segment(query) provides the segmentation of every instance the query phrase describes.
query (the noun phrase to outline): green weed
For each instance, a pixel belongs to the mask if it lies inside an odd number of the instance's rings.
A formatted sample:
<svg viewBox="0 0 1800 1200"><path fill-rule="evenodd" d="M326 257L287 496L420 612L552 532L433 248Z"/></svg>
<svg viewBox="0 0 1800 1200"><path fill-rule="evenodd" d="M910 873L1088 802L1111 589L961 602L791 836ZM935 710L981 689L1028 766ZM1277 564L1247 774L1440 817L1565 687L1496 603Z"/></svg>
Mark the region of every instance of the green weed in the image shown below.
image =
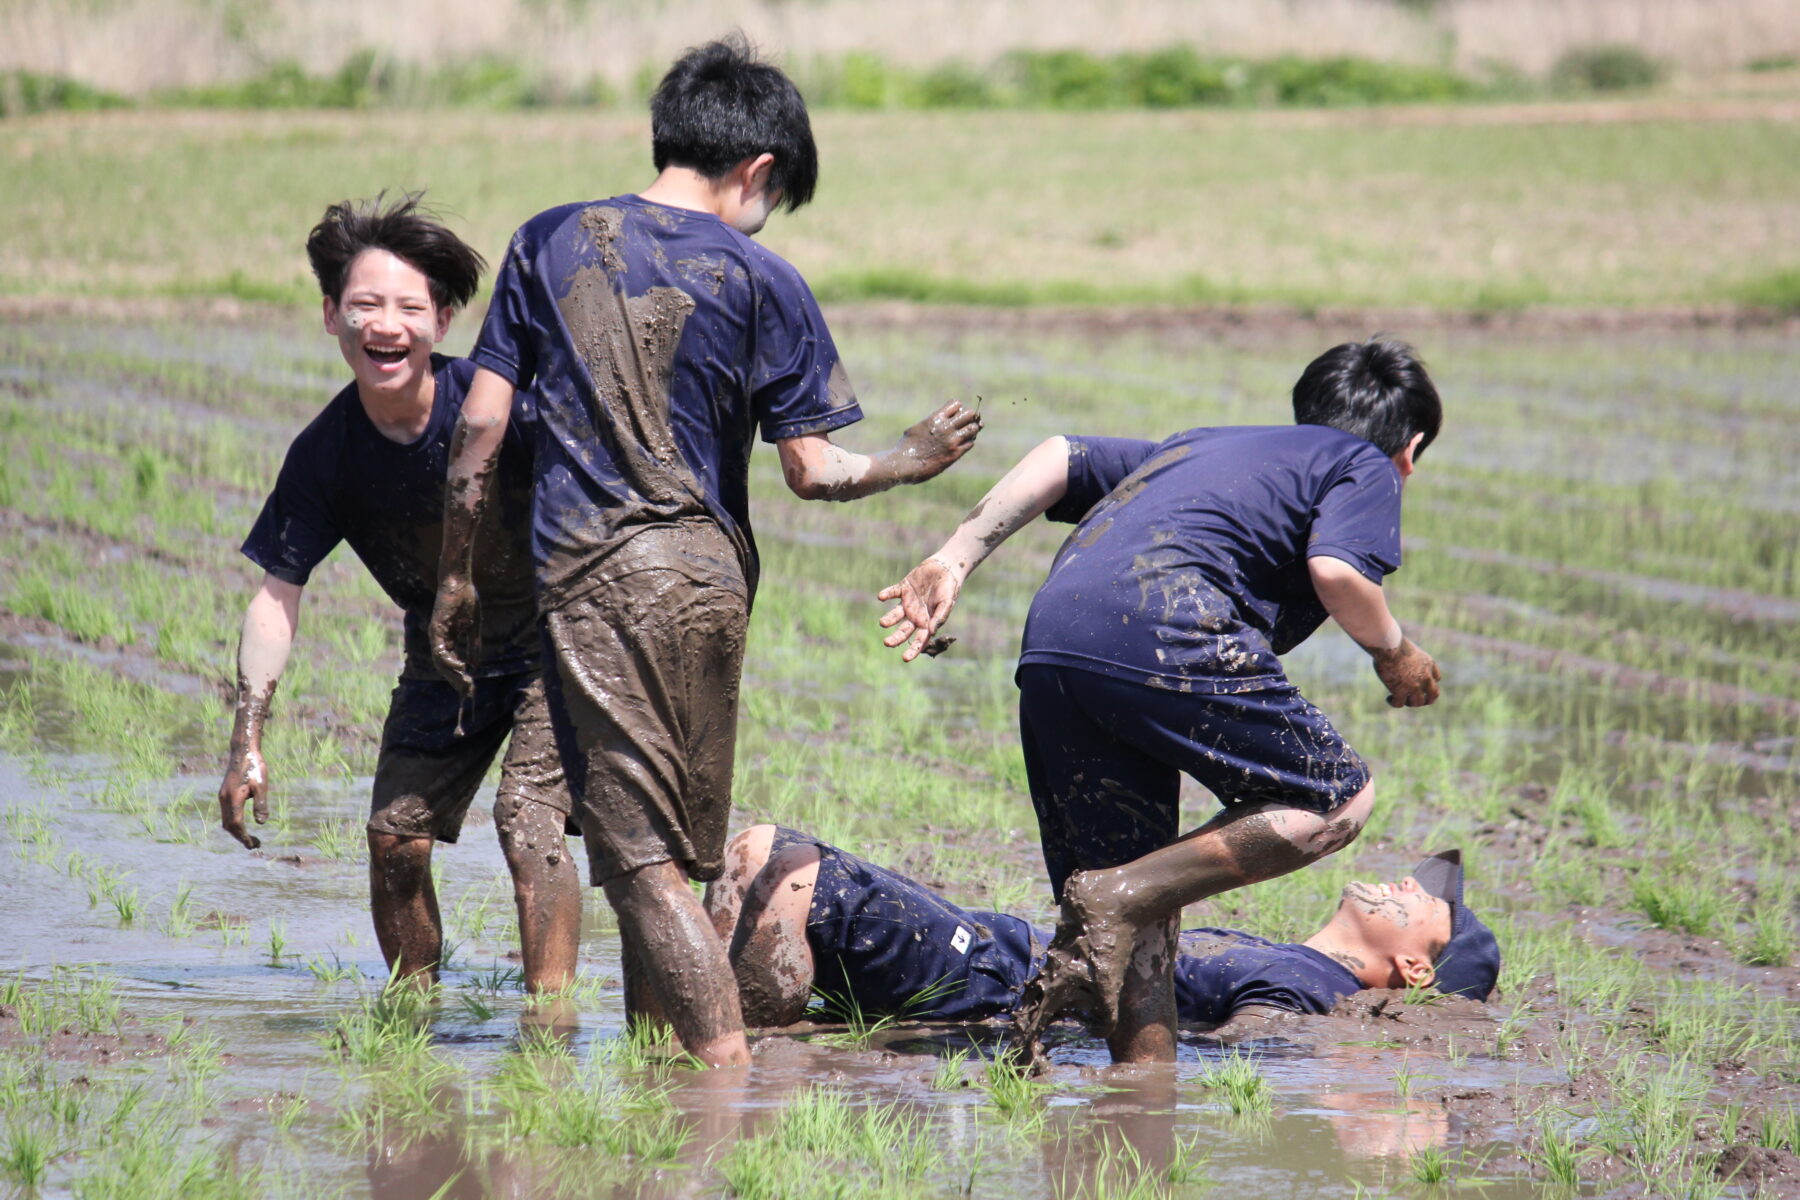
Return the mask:
<svg viewBox="0 0 1800 1200"><path fill-rule="evenodd" d="M990 1102L1008 1121L1027 1124L1044 1120L1043 1101L1051 1086L1036 1077L1013 1051L1000 1051L987 1060L981 1082Z"/></svg>
<svg viewBox="0 0 1800 1200"><path fill-rule="evenodd" d="M1267 1081L1249 1058L1232 1052L1205 1066L1195 1080L1199 1085L1219 1094L1233 1114L1264 1113L1273 1110L1273 1093Z"/></svg>

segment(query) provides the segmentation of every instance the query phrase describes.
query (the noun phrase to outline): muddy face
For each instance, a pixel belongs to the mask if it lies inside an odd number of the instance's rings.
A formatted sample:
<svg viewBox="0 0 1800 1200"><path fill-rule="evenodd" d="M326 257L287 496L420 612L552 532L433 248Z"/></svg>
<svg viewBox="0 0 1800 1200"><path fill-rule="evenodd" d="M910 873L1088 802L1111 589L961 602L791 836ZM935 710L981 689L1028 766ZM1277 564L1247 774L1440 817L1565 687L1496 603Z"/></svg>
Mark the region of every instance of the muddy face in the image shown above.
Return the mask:
<svg viewBox="0 0 1800 1200"><path fill-rule="evenodd" d="M432 299L429 280L423 272L387 250L365 250L351 263L340 298L324 300L324 328L335 337L365 399L374 396L400 398L411 394L431 377L430 357L434 347L447 333L452 311L439 308Z"/></svg>
<svg viewBox="0 0 1800 1200"><path fill-rule="evenodd" d="M1353 920L1373 947L1430 959L1433 950L1449 941L1452 921L1449 903L1423 891L1412 876L1393 883L1352 882L1344 888L1338 912Z"/></svg>

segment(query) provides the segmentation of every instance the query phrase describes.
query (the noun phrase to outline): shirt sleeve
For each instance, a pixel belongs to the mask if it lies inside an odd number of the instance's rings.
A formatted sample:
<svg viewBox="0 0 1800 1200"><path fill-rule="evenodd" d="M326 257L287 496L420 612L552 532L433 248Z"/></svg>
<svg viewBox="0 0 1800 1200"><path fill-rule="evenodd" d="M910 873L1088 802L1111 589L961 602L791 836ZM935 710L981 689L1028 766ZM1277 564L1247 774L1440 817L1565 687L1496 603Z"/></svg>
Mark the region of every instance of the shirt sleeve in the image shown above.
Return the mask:
<svg viewBox="0 0 1800 1200"><path fill-rule="evenodd" d="M1372 446L1354 456L1322 495L1313 510L1306 556L1330 556L1348 563L1377 584L1401 565L1400 519L1401 513L1401 479L1392 462Z"/></svg>
<svg viewBox="0 0 1800 1200"><path fill-rule="evenodd" d="M493 296L475 347L468 357L478 366L490 370L504 378L516 389L529 388L535 379L537 362L535 328L531 318L530 291L534 275L534 267L526 245L525 230L521 228L510 242L495 282Z"/></svg>
<svg viewBox="0 0 1800 1200"><path fill-rule="evenodd" d="M788 264L776 260L761 280L756 299L755 341L749 377L752 407L760 423L762 440L771 442L794 437L822 433L854 423L863 415L830 333L810 288Z"/></svg>
<svg viewBox="0 0 1800 1200"><path fill-rule="evenodd" d="M1099 502L1148 459L1159 443L1140 439L1070 436L1066 439L1069 445L1068 484L1064 497L1045 512L1048 520L1076 524Z"/></svg>
<svg viewBox="0 0 1800 1200"><path fill-rule="evenodd" d="M329 499L330 484L329 467L305 433L291 445L273 491L269 496L241 550L244 555L274 577L295 586L305 586L313 570L342 539L342 532Z"/></svg>

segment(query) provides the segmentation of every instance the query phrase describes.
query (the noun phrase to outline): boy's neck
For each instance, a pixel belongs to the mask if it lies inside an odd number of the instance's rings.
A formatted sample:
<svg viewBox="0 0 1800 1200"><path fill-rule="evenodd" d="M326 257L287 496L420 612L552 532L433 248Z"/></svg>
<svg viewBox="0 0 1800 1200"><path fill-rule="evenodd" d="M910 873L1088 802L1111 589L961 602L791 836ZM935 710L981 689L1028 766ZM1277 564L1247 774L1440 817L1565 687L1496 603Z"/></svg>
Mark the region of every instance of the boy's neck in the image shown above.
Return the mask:
<svg viewBox="0 0 1800 1200"><path fill-rule="evenodd" d="M671 166L661 171L654 182L639 193L640 198L663 206L705 213L723 219L731 199L734 185L729 177L722 180L710 180L687 167Z"/></svg>
<svg viewBox="0 0 1800 1200"><path fill-rule="evenodd" d="M435 401L435 371L422 372L415 385L401 393L391 393L358 385L358 396L365 413L378 432L387 439L404 444L417 440L428 428Z"/></svg>
<svg viewBox="0 0 1800 1200"><path fill-rule="evenodd" d="M1378 972L1379 964L1374 954L1361 939L1348 933L1334 920L1301 944L1334 960L1351 972L1364 986L1380 986L1369 979Z"/></svg>

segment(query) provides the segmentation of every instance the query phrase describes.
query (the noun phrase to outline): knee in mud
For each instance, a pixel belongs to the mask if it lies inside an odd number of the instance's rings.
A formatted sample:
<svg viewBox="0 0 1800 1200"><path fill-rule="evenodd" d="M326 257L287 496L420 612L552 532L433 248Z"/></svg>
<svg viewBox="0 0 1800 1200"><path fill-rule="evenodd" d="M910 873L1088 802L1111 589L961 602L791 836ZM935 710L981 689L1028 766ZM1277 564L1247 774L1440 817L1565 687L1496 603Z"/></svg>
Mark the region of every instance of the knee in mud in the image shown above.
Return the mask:
<svg viewBox="0 0 1800 1200"><path fill-rule="evenodd" d="M519 851L540 849L557 861L563 856L564 816L548 806L514 794L504 792L497 796L493 811L495 826L504 850L509 854Z"/></svg>

